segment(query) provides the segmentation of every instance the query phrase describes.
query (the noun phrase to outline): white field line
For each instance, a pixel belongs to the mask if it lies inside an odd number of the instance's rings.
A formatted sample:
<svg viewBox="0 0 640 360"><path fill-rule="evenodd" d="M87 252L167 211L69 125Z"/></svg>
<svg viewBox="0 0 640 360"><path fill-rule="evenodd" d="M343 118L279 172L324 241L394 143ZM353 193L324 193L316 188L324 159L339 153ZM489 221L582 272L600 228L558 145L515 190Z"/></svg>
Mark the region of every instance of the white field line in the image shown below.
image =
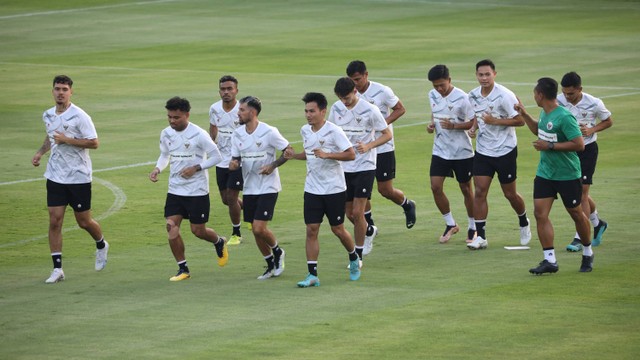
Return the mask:
<svg viewBox="0 0 640 360"><path fill-rule="evenodd" d="M139 6L178 1L179 0L153 0L151 1L144 1L129 3L109 5L81 8L77 8L58 10L47 11L26 13L2 16L0 16L0 20L6 20L18 18L38 16L46 16L70 13L89 11L102 10L108 9L125 7L132 6Z"/></svg>
<svg viewBox="0 0 640 360"><path fill-rule="evenodd" d="M30 67L46 67L76 69L84 69L106 71L112 71L116 70L121 71L147 72L186 73L205 74L218 73L222 73L225 71L214 70L170 69L121 67L109 66L83 66L56 64L43 64L0 61L0 65L10 65ZM336 79L343 75L301 74L271 73L241 72L233 72L238 76L242 75L257 76L286 77L320 79ZM416 78L380 77L376 76L373 80L377 81L416 82L421 82L428 83L426 76ZM587 88L610 90L621 90L640 91L640 87L603 86L593 85L588 85ZM497 81L501 84L515 86L529 86L532 88L537 84L533 83L521 82ZM455 79L453 83L477 84L477 80L463 80Z"/></svg>
<svg viewBox="0 0 640 360"><path fill-rule="evenodd" d="M94 177L93 180L98 183L108 188L114 194L114 201L108 210L95 218L98 221L102 220L116 213L125 205L127 198L125 193L118 187L112 183L102 179ZM0 244L0 248L4 248L21 245L48 238L48 234L44 234L13 242L4 244ZM66 233L72 231L80 229L76 224L75 226L67 227L62 229L62 233Z"/></svg>

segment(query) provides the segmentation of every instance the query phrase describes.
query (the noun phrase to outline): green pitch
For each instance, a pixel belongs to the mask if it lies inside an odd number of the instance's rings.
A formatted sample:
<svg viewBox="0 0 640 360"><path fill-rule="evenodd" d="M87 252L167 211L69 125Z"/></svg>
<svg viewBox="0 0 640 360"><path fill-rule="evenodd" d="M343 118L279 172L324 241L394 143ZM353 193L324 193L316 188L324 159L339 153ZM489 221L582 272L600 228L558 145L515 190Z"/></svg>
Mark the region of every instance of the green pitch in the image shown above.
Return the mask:
<svg viewBox="0 0 640 360"><path fill-rule="evenodd" d="M179 0L59 2L0 0L0 146L3 156L0 195L0 359L104 359L108 358L187 359L409 359L636 358L640 351L640 303L637 228L640 181L637 116L640 111L639 25L640 3L633 1L439 1L235 1ZM306 275L302 194L305 171L303 162L289 162L280 169L283 187L271 227L288 254L283 277L262 282L254 279L263 272L263 261L248 230L243 228L244 244L231 248L229 265L218 269L213 248L182 229L193 279L173 284L167 280L177 269L166 240L163 212L167 176L155 185L146 178L158 155L158 133L167 125L164 101L177 94L192 102L191 121L207 128L209 106L218 99L217 78L230 73L239 79L240 96L255 95L263 100L262 120L277 127L300 150L299 128L305 122L301 97L306 91L321 91L333 102L333 85L354 58L366 61L371 79L392 87L408 109L395 128L398 175L394 184L418 203L418 222L412 230L405 229L402 209L374 195L374 219L381 230L358 283L348 281L347 255L325 225L322 229L319 271L322 287L302 290L294 285ZM594 273L578 274L580 255L563 251L575 231L559 201L552 211L560 273L536 278L527 272L542 259L535 229L530 251L505 251L502 246L518 244L518 220L494 182L489 198L488 250L473 252L465 248L463 231L444 246L436 242L445 225L432 200L427 177L433 137L424 130L429 115L427 70L439 62L450 66L454 84L467 92L476 86L474 63L486 57L497 63L498 81L513 90L536 116L531 87L540 76L560 77L573 69L583 77L585 91L602 98L613 114L614 126L599 136L600 156L592 194L610 227L596 253ZM34 169L29 162L45 136L41 113L53 105L50 91L52 76L63 73L75 80L73 101L91 114L99 133L100 149L91 152L95 173L93 210L111 246L107 268L98 274L93 270L94 246L86 232L74 228L73 213L66 216L63 253L66 282L44 285L51 268L47 239L48 220L42 166ZM529 144L534 138L526 128L519 128L519 187L533 222L532 185L538 155ZM212 175L212 227L228 236L231 230L226 209L220 202ZM445 183L454 216L463 229L467 222L458 186L450 179Z"/></svg>

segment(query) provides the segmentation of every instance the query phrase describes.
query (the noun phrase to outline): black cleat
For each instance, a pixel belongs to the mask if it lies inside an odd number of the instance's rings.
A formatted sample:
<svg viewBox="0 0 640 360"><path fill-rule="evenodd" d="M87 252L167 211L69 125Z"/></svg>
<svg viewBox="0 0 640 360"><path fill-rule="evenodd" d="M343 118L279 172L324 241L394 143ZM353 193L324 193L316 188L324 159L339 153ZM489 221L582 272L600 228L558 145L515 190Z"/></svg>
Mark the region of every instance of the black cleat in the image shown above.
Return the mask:
<svg viewBox="0 0 640 360"><path fill-rule="evenodd" d="M582 257L582 261L581 266L579 272L591 272L593 268L593 265L594 255L588 256L583 255Z"/></svg>
<svg viewBox="0 0 640 360"><path fill-rule="evenodd" d="M416 206L414 201L413 200L409 200L408 202L409 208L410 206L409 210L405 210L406 224L406 228L410 229L415 225L416 219Z"/></svg>
<svg viewBox="0 0 640 360"><path fill-rule="evenodd" d="M532 274L537 275L541 275L545 273L555 273L557 272L559 268L557 264L558 263L551 263L547 260L546 259L541 262L540 262L539 266L535 268L532 268L528 271Z"/></svg>

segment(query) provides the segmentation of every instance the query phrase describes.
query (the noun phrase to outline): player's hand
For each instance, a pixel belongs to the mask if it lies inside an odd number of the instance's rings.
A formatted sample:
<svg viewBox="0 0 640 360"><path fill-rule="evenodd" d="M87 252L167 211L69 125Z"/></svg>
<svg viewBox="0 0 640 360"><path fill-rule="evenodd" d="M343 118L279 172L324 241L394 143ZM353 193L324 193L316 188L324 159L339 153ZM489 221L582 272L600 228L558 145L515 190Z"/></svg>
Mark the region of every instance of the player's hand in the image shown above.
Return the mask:
<svg viewBox="0 0 640 360"><path fill-rule="evenodd" d="M447 118L440 121L440 124L443 129L452 130L454 129L454 124L451 120Z"/></svg>
<svg viewBox="0 0 640 360"><path fill-rule="evenodd" d="M432 121L428 123L426 129L427 133L432 134L430 133L434 133L435 129L435 123Z"/></svg>
<svg viewBox="0 0 640 360"><path fill-rule="evenodd" d="M53 136L54 142L57 144L65 144L69 138L65 135L62 133L56 131Z"/></svg>
<svg viewBox="0 0 640 360"><path fill-rule="evenodd" d="M268 165L266 165L260 168L259 174L262 175L269 175L276 169L270 164Z"/></svg>
<svg viewBox="0 0 640 360"><path fill-rule="evenodd" d="M42 155L43 154L37 153L33 156L32 160L32 164L34 167L38 167L40 164L40 162Z"/></svg>
<svg viewBox="0 0 640 360"><path fill-rule="evenodd" d="M323 151L319 148L313 150L314 154L315 157L323 159L327 158L327 153Z"/></svg>
<svg viewBox="0 0 640 360"><path fill-rule="evenodd" d="M482 117L483 120L485 124L492 125L498 125L500 119L493 117L490 113L486 112L485 112Z"/></svg>
<svg viewBox="0 0 640 360"><path fill-rule="evenodd" d="M149 175L149 177L150 181L155 182L159 181L158 180L158 175L160 172L160 170L156 167Z"/></svg>
<svg viewBox="0 0 640 360"><path fill-rule="evenodd" d="M527 114L525 107L522 103L518 97L518 103L514 105L514 109L521 115L523 116Z"/></svg>
<svg viewBox="0 0 640 360"><path fill-rule="evenodd" d="M193 165L185 168L180 172L181 177L187 179L193 176L198 170L198 169L197 165Z"/></svg>
<svg viewBox="0 0 640 360"><path fill-rule="evenodd" d="M549 142L544 140L538 139L532 143L534 148L538 151L547 151L549 148Z"/></svg>
<svg viewBox="0 0 640 360"><path fill-rule="evenodd" d="M230 171L234 171L238 169L239 169L240 165L238 160L232 159L229 163L229 169Z"/></svg>
<svg viewBox="0 0 640 360"><path fill-rule="evenodd" d="M283 153L285 159L289 160L294 158L295 154L295 152L292 147L287 147Z"/></svg>
<svg viewBox="0 0 640 360"><path fill-rule="evenodd" d="M361 142L358 142L355 147L356 151L362 154L363 154L369 151L370 150L369 145Z"/></svg>
<svg viewBox="0 0 640 360"><path fill-rule="evenodd" d="M582 135L585 136L589 136L593 134L594 132L593 130L585 125L580 125L580 130Z"/></svg>
<svg viewBox="0 0 640 360"><path fill-rule="evenodd" d="M470 138L476 138L477 130L478 129L474 126L472 126L471 129L468 130L468 134Z"/></svg>

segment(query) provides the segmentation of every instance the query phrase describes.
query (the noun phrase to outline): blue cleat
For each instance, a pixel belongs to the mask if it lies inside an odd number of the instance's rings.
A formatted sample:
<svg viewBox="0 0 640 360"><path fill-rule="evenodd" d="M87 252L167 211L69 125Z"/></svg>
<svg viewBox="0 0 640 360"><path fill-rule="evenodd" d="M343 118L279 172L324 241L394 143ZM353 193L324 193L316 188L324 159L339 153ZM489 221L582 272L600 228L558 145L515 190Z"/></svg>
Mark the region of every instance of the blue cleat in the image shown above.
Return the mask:
<svg viewBox="0 0 640 360"><path fill-rule="evenodd" d="M349 270L350 274L349 273L350 279L351 281L355 281L359 279L361 274L360 268L359 261L358 259L355 260L350 262Z"/></svg>
<svg viewBox="0 0 640 360"><path fill-rule="evenodd" d="M574 238L574 240L566 247L566 251L571 252L577 252L583 249L581 248L583 247L581 242L580 239L576 238Z"/></svg>
<svg viewBox="0 0 640 360"><path fill-rule="evenodd" d="M320 286L320 282L318 277L313 275L309 273L305 279L305 280L298 282L297 285L298 287L305 288L314 286L316 287Z"/></svg>
<svg viewBox="0 0 640 360"><path fill-rule="evenodd" d="M607 230L608 226L607 222L603 221L605 220L600 219L599 225L595 227L594 228L594 237L592 241L592 245L594 246L598 246L601 244L603 233Z"/></svg>

